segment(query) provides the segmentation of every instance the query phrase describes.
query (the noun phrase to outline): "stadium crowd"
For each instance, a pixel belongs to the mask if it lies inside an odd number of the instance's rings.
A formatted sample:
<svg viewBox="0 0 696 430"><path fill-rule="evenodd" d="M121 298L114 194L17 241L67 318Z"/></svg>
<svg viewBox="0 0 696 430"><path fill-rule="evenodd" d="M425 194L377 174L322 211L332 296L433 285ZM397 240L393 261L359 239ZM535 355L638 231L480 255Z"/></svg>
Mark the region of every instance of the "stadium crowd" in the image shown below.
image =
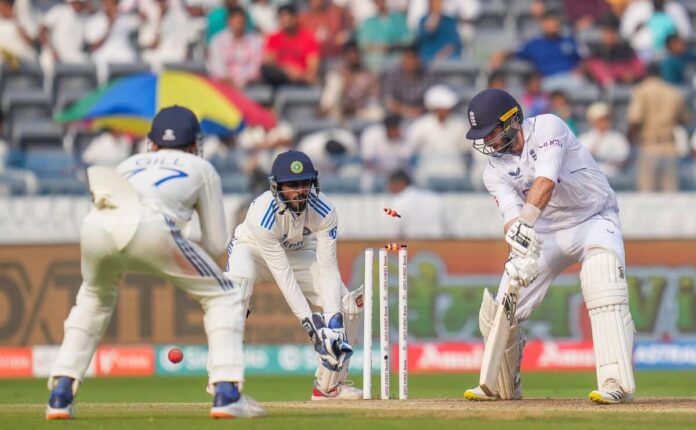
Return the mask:
<svg viewBox="0 0 696 430"><path fill-rule="evenodd" d="M694 120L695 36L696 0L305 0L0 0L0 93L1 97L0 194L85 193L84 167L95 164L115 165L144 146L140 139L110 130L86 130L77 125L56 125L51 118L91 90L115 78L137 72L175 69L204 73L242 91L275 113L279 120L276 128L247 127L239 135L226 138L206 136L202 152L220 172L226 192L247 192L263 186L274 156L292 146L304 151L315 161L324 189L335 192L381 192L394 188L389 183L410 184L437 192L482 190L481 175L486 157L474 151L465 136L469 123L463 114L471 97L485 86L504 88L522 102L525 117L551 112L562 117L594 155L618 191L696 190Z"/></svg>

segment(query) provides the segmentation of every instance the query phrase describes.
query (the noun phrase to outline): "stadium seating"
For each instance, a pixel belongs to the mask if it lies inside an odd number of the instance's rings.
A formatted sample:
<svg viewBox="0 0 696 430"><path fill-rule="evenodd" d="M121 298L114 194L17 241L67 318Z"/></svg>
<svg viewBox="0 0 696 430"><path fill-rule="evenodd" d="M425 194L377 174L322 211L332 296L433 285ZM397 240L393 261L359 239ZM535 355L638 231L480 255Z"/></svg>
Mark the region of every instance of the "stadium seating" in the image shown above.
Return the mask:
<svg viewBox="0 0 696 430"><path fill-rule="evenodd" d="M284 86L277 90L275 97L275 110L279 117L283 118L291 122L298 120L305 120L319 117L317 111L322 92L319 88L298 86Z"/></svg>
<svg viewBox="0 0 696 430"><path fill-rule="evenodd" d="M52 98L56 111L60 111L92 90L96 88L98 84L96 67L92 64L56 64L50 86Z"/></svg>
<svg viewBox="0 0 696 430"><path fill-rule="evenodd" d="M43 88L43 73L37 65L28 64L21 64L19 68L14 68L10 67L5 64L0 64L0 99L4 100L7 92L29 90L35 90Z"/></svg>
<svg viewBox="0 0 696 430"><path fill-rule="evenodd" d="M150 66L145 63L117 63L113 64L109 64L108 68L107 83L117 79L130 75L147 72L151 71Z"/></svg>
<svg viewBox="0 0 696 430"><path fill-rule="evenodd" d="M2 101L2 108L4 120L4 132L7 137L13 136L14 129L25 123L29 123L39 121L50 122L52 117L52 111L50 97L41 89L32 89L22 90L15 89L4 94Z"/></svg>

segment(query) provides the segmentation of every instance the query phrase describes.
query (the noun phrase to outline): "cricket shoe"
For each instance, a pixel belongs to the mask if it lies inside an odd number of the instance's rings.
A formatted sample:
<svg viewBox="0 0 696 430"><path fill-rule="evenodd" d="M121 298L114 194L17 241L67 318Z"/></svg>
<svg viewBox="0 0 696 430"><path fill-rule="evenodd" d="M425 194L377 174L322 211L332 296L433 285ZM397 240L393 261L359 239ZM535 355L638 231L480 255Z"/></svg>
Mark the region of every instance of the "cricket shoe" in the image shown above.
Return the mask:
<svg viewBox="0 0 696 430"><path fill-rule="evenodd" d="M363 397L363 392L360 388L353 387L351 381L343 381L345 382L338 385L327 394L318 389L315 382L311 399L312 400L320 401L331 400L361 400Z"/></svg>
<svg viewBox="0 0 696 430"><path fill-rule="evenodd" d="M251 418L262 417L266 415L264 408L252 398L241 394L237 388L237 384L229 382L220 382L215 385L215 398L209 416L216 419L221 418L229 419L234 418Z"/></svg>
<svg viewBox="0 0 696 430"><path fill-rule="evenodd" d="M623 390L615 379L607 379L600 389L592 391L589 395L589 400L598 404L610 404L629 403L633 401L633 397L631 393L627 393Z"/></svg>
<svg viewBox="0 0 696 430"><path fill-rule="evenodd" d="M465 399L472 401L497 401L501 398L497 395L493 396L489 396L482 390L480 386L471 389L465 390L464 395Z"/></svg>
<svg viewBox="0 0 696 430"><path fill-rule="evenodd" d="M73 403L74 399L73 392L73 387L74 379L69 377L62 376L56 378L53 382L53 387L51 390L48 403L46 409L46 419L50 420L63 419L71 419L75 418L75 411Z"/></svg>

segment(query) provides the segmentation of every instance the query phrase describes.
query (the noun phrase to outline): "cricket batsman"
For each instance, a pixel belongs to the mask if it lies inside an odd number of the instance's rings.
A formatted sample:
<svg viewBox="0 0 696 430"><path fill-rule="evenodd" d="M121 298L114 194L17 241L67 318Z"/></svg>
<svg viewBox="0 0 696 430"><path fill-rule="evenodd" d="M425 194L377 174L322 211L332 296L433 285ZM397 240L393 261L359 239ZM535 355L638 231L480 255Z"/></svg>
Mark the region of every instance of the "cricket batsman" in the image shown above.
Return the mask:
<svg viewBox="0 0 696 430"><path fill-rule="evenodd" d="M581 145L562 119L550 113L525 119L517 101L504 90L487 89L474 96L468 107L468 117L471 127L466 137L472 140L474 148L490 157L483 176L485 186L494 198L505 221L505 239L511 247L511 255L496 300L486 289L480 311L480 328L487 346L491 343L487 337L504 287L511 281L521 284L511 332L507 340L497 380L497 392L486 394L481 386L465 391L465 397L470 400L513 400L522 398L520 366L526 338L518 324L526 320L543 299L549 286L562 271L574 263L581 263L580 279L583 297L590 316L596 362L597 389L590 392L589 400L601 404L629 403L636 388L632 365L634 324L629 311L624 249L616 196L591 154Z"/></svg>
<svg viewBox="0 0 696 430"><path fill-rule="evenodd" d="M244 377L242 291L227 280L213 258L225 251L227 234L224 219L220 179L212 165L197 155L200 127L196 116L186 108L173 106L162 109L155 117L148 135L152 151L132 156L121 163L116 170L99 167L90 168L88 174L94 204L84 220L81 231L81 268L83 281L72 309L64 324L64 339L48 381L50 395L46 411L46 419L69 419L75 417L74 401L86 370L113 312L121 276L125 271L135 271L159 276L192 295L201 303L204 313L204 325L209 347L209 383L214 389L214 402L209 415L215 418L244 418L265 416L264 409L251 398L241 394ZM202 235L202 248L184 237L180 229L191 219L194 211L198 213Z"/></svg>
<svg viewBox="0 0 696 430"><path fill-rule="evenodd" d="M263 193L252 202L244 222L238 226L228 250L227 276L243 293L244 310L248 308L255 283L275 280L293 313L309 336L320 362L315 377L311 400L349 400L362 398L362 391L346 383L349 361L353 352L351 344L355 342L363 310L362 287L350 292L342 282L337 262L337 213L334 207L320 190L318 175L309 157L303 152L291 150L277 156L273 163L270 179L270 190ZM313 313L309 303L322 308L323 313Z"/></svg>

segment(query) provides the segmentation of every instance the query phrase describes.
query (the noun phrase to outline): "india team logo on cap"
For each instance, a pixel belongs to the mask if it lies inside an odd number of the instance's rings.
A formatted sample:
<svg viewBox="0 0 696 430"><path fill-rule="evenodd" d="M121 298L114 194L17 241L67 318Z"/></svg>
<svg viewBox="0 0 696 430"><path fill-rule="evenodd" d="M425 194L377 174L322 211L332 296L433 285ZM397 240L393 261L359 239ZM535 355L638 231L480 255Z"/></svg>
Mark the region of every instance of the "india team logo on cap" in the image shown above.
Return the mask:
<svg viewBox="0 0 696 430"><path fill-rule="evenodd" d="M294 161L290 164L290 168L291 172L295 174L299 174L303 172L304 168L303 164L299 161Z"/></svg>

